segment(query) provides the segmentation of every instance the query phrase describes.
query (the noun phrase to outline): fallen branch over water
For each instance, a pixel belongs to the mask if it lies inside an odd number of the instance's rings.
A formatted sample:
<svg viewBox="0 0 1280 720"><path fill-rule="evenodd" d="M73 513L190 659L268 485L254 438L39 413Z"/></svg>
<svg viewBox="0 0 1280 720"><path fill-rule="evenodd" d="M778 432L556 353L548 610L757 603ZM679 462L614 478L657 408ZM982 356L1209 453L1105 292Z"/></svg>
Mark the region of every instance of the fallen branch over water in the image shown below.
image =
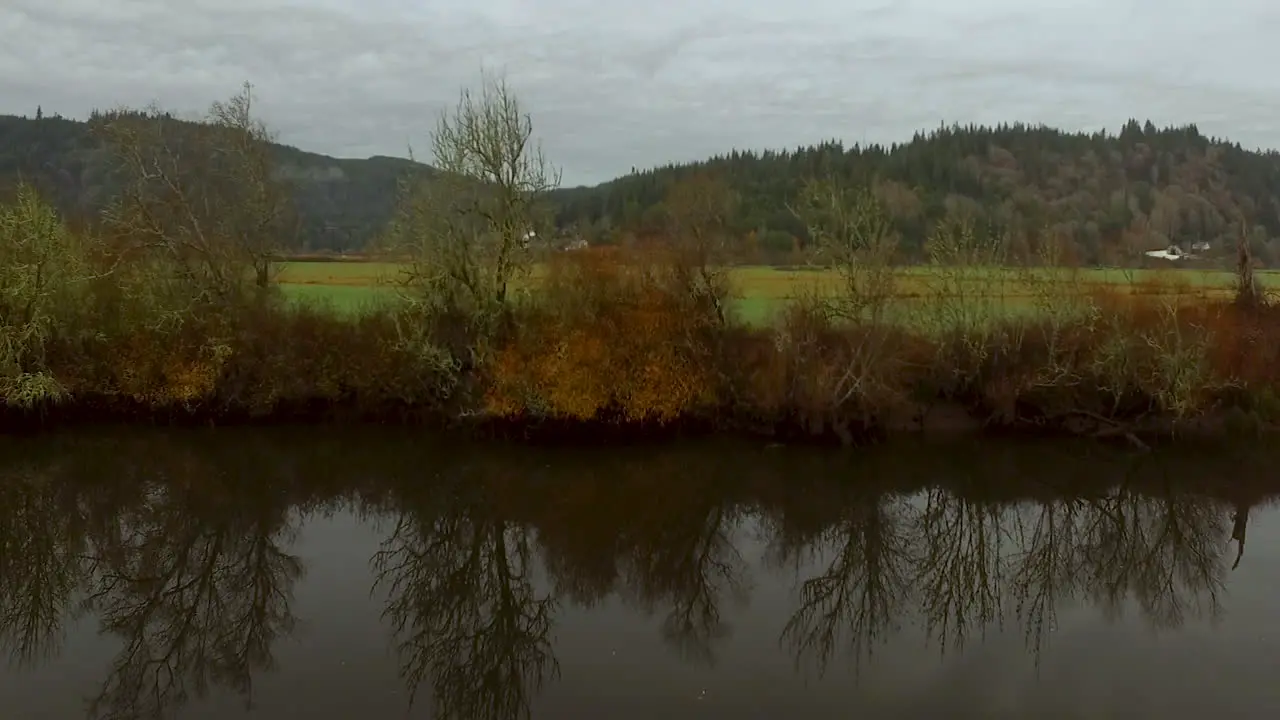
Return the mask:
<svg viewBox="0 0 1280 720"><path fill-rule="evenodd" d="M1088 418L1103 426L1093 431L1090 435L1096 439L1106 439L1118 437L1123 438L1139 449L1149 450L1150 446L1137 437L1132 424L1119 422L1113 419L1104 417L1096 413L1084 410L1072 410L1067 413L1068 416L1075 416Z"/></svg>

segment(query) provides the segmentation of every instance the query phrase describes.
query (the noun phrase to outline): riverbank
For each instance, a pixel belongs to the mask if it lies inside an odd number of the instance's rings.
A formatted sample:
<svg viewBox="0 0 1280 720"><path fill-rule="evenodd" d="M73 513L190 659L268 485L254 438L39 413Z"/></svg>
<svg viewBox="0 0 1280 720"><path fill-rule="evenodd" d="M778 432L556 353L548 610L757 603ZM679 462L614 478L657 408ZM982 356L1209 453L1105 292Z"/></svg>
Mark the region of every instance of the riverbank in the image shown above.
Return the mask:
<svg viewBox="0 0 1280 720"><path fill-rule="evenodd" d="M1109 417L1082 410L1062 412L1054 416L995 418L983 407L970 407L951 400L920 404L886 419L836 418L823 425L792 416L764 423L748 414L736 416L727 411L719 415L687 416L664 422L627 420L605 416L589 420L556 417L448 416L435 407L393 404L371 408L352 399L334 400L322 399L282 402L264 413L244 407L185 406L157 406L120 397L82 397L38 409L0 408L0 433L19 435L39 434L89 427L359 427L382 426L415 427L460 438L554 446L586 446L606 444L650 444L711 437L736 438L777 444L811 446L843 446L872 444L910 436L933 437L977 436L1004 439L1087 438L1144 449L1172 440L1263 437L1280 433L1280 424L1273 415L1235 404L1187 416L1159 413L1130 418Z"/></svg>
<svg viewBox="0 0 1280 720"><path fill-rule="evenodd" d="M664 294L614 280L593 288L567 286L509 314L502 326L483 336L457 318L422 318L396 307L352 317L267 300L187 320L176 329L144 324L103 323L103 314L78 318L88 327L62 326L42 343L43 370L11 380L0 423L6 432L35 432L83 424L245 425L314 423L413 424L476 436L535 442L582 444L728 434L786 443L861 444L903 433L971 433L1086 436L1143 445L1168 436L1257 434L1280 424L1280 313L1271 307L1197 302L1098 291L1054 297L1052 311L1020 316L983 315L970 306L940 304L931 311L950 325L852 322L835 317L823 301L799 302L768 328L739 323L674 292Z"/></svg>
<svg viewBox="0 0 1280 720"><path fill-rule="evenodd" d="M580 443L734 433L780 442L861 444L901 432L1057 433L1121 439L1136 445L1174 433L1257 432L1280 423L1280 313L1256 288L1247 251L1241 259L1240 297L1208 296L1179 276L1097 284L1078 268L969 264L973 252L941 254L902 288L896 265L850 260L829 280L788 303L765 323L735 310L733 276L697 250L674 241L643 248L592 249L549 256L533 284L502 263L491 268L479 260L444 269L424 261L407 267L387 302L356 314L287 300L267 265L253 265L234 253L218 263L155 253L135 233L103 237L72 232L30 192L0 214L0 238L22 263L0 263L0 423L7 431L38 431L75 424L413 423L489 437Z"/></svg>

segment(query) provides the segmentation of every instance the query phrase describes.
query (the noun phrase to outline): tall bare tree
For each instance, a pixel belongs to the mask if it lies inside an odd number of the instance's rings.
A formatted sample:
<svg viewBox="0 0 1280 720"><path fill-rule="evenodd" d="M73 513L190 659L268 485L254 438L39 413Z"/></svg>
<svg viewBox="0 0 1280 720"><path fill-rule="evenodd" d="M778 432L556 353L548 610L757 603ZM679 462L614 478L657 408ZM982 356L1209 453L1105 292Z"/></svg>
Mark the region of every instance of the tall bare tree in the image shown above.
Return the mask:
<svg viewBox="0 0 1280 720"><path fill-rule="evenodd" d="M253 117L253 90L247 82L240 93L224 102L214 103L201 122L183 122L154 106L144 111L116 111L99 117L99 129L114 152L124 184L122 195L106 216L108 228L163 267L168 279L182 285L182 292L197 300L229 303L251 285L262 289L270 285L272 263L290 240L295 225L289 188L273 173L272 136L263 123Z"/></svg>
<svg viewBox="0 0 1280 720"><path fill-rule="evenodd" d="M820 255L840 273L843 288L831 307L837 315L850 320L871 320L878 323L895 292L894 257L898 247L899 238L881 201L870 189L851 187L835 176L808 181L803 187L792 211L807 227Z"/></svg>
<svg viewBox="0 0 1280 720"><path fill-rule="evenodd" d="M699 306L709 306L720 324L725 322L725 306L730 290L726 267L728 260L728 220L736 210L738 197L722 178L700 172L683 179L670 188L665 199L671 239L677 253L676 280Z"/></svg>
<svg viewBox="0 0 1280 720"><path fill-rule="evenodd" d="M293 238L297 224L288 187L276 177L271 145L276 138L263 122L253 115L253 90L251 84L245 83L240 93L223 102L214 102L209 113L209 120L222 136L215 151L225 154L228 165L238 180L238 198L241 212L233 216L236 247L252 269L254 282L258 288L266 288L273 279L273 263Z"/></svg>
<svg viewBox="0 0 1280 720"><path fill-rule="evenodd" d="M462 313L476 319L492 318L507 308L513 283L530 270L538 238L546 232L550 217L542 200L559 183L559 172L551 167L533 136L533 122L503 78L484 75L479 92L464 89L456 106L440 116L431 141L437 173L408 187L390 234L391 245L410 260L402 284L405 298L424 310Z"/></svg>

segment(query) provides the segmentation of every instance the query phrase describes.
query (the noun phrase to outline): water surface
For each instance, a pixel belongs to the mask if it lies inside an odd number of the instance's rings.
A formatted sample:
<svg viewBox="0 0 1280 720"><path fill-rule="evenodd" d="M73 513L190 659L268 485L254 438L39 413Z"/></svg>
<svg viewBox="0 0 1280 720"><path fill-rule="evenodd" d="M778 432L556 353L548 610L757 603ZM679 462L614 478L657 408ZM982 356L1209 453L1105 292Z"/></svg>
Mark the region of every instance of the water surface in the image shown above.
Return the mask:
<svg viewBox="0 0 1280 720"><path fill-rule="evenodd" d="M13 718L477 718L935 718L1271 717L1280 711L1274 664L1280 653L1280 515L1274 507L1280 449L1181 447L1145 454L1087 444L915 443L837 452L716 444L582 451L524 449L433 441L407 431L219 430L79 434L0 441L0 658L0 709Z"/></svg>

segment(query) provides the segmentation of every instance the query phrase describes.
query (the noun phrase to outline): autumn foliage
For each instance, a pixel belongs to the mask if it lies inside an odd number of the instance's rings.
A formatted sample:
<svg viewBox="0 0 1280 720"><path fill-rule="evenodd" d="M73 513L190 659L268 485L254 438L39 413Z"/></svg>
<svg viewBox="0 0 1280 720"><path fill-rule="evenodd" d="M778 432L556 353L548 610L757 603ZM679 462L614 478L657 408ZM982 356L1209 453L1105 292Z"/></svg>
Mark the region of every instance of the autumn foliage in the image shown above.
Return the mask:
<svg viewBox="0 0 1280 720"><path fill-rule="evenodd" d="M631 421L667 421L714 406L717 398L717 370L710 344L716 317L680 289L678 269L665 254L599 250L561 255L551 263L538 303L523 312L517 333L501 351L491 371L485 409L506 417L533 412L590 421L611 414Z"/></svg>

